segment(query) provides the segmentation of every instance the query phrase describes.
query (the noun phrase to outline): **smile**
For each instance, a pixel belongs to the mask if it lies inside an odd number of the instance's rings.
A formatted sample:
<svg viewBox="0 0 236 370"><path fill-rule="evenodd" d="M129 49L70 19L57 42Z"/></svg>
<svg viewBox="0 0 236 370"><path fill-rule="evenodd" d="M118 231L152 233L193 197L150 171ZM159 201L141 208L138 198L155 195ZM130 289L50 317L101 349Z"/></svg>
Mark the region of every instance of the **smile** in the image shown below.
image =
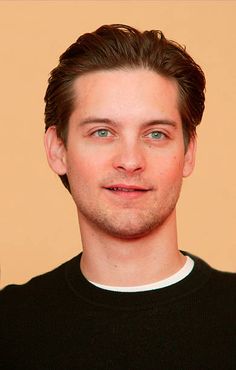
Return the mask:
<svg viewBox="0 0 236 370"><path fill-rule="evenodd" d="M142 186L131 184L124 184L120 183L118 184L114 184L104 187L108 190L114 191L127 192L144 192L152 189Z"/></svg>
<svg viewBox="0 0 236 370"><path fill-rule="evenodd" d="M115 185L110 185L105 187L105 190L107 190L111 193L109 194L113 194L119 197L119 198L130 199L137 199L148 193L148 192L153 189L135 185L117 184L113 184Z"/></svg>
<svg viewBox="0 0 236 370"><path fill-rule="evenodd" d="M112 188L107 188L108 190L115 191L130 192L139 191L143 192L144 191L148 191L144 189L141 189L130 188L116 187L110 187Z"/></svg>

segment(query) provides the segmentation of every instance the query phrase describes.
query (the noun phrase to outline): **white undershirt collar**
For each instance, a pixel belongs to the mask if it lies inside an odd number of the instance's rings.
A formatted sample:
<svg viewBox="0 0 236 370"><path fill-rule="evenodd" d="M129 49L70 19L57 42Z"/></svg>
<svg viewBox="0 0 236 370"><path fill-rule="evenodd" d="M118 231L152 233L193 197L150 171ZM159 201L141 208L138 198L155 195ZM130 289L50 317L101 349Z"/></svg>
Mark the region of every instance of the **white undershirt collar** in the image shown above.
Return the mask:
<svg viewBox="0 0 236 370"><path fill-rule="evenodd" d="M140 292L153 290L162 288L175 284L183 279L190 274L194 266L194 262L193 259L188 256L186 256L186 261L183 267L178 271L174 274L169 277L154 283L136 286L129 286L125 287L117 286L109 286L101 284L96 283L91 281L89 282L91 283L99 288L111 291L124 292Z"/></svg>

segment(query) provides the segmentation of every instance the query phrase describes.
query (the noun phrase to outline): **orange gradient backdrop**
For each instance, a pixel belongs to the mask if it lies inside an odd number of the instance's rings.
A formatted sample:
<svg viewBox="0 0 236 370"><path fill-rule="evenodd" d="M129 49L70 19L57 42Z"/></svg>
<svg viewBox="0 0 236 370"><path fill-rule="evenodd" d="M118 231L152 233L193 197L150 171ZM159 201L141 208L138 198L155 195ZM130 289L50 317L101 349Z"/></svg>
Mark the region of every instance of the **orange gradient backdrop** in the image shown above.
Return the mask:
<svg viewBox="0 0 236 370"><path fill-rule="evenodd" d="M187 46L187 50L204 69L207 79L206 108L204 118L198 132L198 158L195 172L191 178L184 180L184 186L178 209L179 247L200 256L218 269L236 271L236 240L235 236L236 222L236 71L236 1L127 1L0 1L0 75L0 88L1 104L0 115L1 133L0 158L1 164L0 253L2 286L11 283L21 283L34 276L49 270L78 253L81 247L76 211L70 196L62 186L57 176L52 173L47 165L43 147L44 119L43 115L44 107L43 99L49 72L57 63L59 55L82 33L95 30L101 24L125 23L141 29L161 29L167 37Z"/></svg>

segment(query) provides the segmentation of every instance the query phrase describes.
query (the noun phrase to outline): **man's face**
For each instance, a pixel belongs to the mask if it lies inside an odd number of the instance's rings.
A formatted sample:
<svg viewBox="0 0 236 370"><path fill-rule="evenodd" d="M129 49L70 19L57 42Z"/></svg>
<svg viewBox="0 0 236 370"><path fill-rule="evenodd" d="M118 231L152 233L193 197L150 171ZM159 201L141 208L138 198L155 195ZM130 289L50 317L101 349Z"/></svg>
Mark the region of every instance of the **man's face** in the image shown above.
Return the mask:
<svg viewBox="0 0 236 370"><path fill-rule="evenodd" d="M139 68L135 70L123 70L101 71L87 74L77 79L74 86L76 94L75 109L70 117L67 144L64 155L65 170L67 174L72 195L77 207L81 227L89 225L98 231L112 235L119 238L134 238L142 236L157 228L168 220L174 213L182 182L182 177L189 175L192 169L194 152L192 141L185 154L182 126L177 101L178 91L175 81L162 77L155 72Z"/></svg>

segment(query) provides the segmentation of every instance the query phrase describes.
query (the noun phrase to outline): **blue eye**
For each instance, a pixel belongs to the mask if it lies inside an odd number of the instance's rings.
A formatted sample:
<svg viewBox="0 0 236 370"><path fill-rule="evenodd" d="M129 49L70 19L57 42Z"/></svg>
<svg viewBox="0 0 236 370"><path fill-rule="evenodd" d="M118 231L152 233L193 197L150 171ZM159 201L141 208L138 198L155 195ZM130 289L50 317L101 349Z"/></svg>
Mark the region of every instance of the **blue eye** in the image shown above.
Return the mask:
<svg viewBox="0 0 236 370"><path fill-rule="evenodd" d="M159 140L157 139L163 139L165 136L166 135L162 132L158 131L154 131L149 134L150 136L151 134L151 138Z"/></svg>
<svg viewBox="0 0 236 370"><path fill-rule="evenodd" d="M111 135L112 134L108 131L110 130L104 129L98 129L98 130L94 132L94 135L98 137L107 137Z"/></svg>

